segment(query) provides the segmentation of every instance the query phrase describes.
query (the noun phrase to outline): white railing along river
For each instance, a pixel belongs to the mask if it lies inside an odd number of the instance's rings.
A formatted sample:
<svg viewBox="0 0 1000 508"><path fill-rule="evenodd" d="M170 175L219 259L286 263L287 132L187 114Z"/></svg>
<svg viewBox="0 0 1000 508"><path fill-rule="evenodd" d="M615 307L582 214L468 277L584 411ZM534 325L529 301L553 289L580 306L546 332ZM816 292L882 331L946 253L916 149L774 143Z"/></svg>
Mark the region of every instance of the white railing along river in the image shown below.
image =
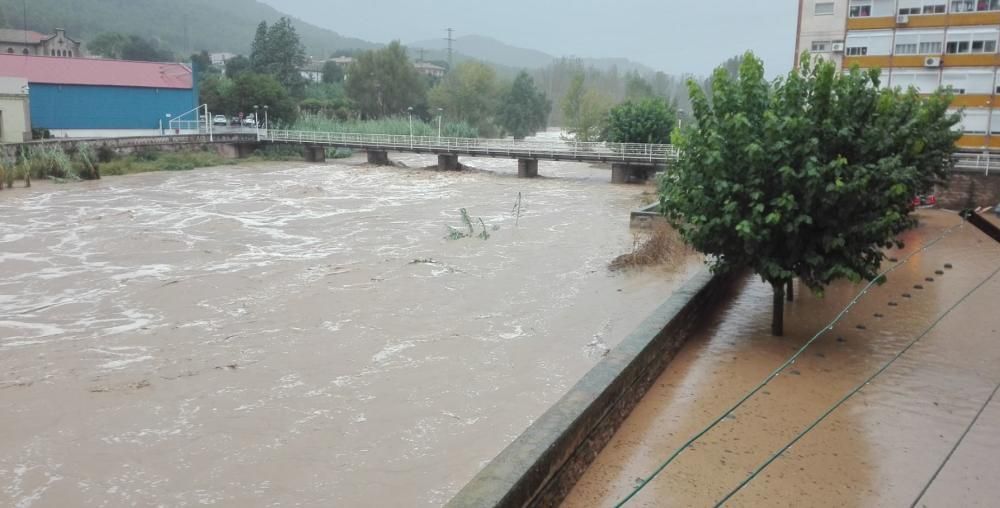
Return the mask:
<svg viewBox="0 0 1000 508"><path fill-rule="evenodd" d="M308 131L297 131L269 129L259 131L258 137L262 141L285 143L314 144L349 148L392 151L401 151L493 157L536 159L661 164L677 160L680 151L673 145L580 142L564 140L533 140L458 138L397 135L357 134Z"/></svg>

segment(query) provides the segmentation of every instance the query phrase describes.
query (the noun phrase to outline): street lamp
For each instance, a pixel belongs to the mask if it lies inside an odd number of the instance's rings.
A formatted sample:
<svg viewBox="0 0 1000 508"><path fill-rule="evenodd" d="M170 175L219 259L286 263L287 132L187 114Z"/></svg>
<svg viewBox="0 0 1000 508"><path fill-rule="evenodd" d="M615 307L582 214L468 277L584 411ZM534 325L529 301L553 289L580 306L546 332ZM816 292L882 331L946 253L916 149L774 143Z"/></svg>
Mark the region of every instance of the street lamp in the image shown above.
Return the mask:
<svg viewBox="0 0 1000 508"><path fill-rule="evenodd" d="M269 128L269 121L268 116L269 106L265 104L264 109L264 113L265 117L264 124L265 132L267 132Z"/></svg>
<svg viewBox="0 0 1000 508"><path fill-rule="evenodd" d="M678 126L677 124L678 129L681 129L682 125L682 119L684 114L684 110L682 109L678 109L677 119L678 123Z"/></svg>
<svg viewBox="0 0 1000 508"><path fill-rule="evenodd" d="M413 107L409 107L408 109L409 125L410 140L411 150L413 146L413 123L412 121Z"/></svg>
<svg viewBox="0 0 1000 508"><path fill-rule="evenodd" d="M439 141L442 136L442 124L443 112L443 108L438 108L438 114L439 112L438 119L438 135Z"/></svg>

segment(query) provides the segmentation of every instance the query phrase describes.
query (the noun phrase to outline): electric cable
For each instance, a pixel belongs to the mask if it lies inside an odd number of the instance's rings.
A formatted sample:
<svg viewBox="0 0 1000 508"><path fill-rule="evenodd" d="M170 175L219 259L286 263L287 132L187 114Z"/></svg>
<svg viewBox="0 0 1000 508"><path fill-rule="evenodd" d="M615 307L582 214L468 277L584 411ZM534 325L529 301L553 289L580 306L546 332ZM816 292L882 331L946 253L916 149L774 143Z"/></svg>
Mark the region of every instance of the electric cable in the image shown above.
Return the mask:
<svg viewBox="0 0 1000 508"><path fill-rule="evenodd" d="M754 479L765 469L785 452L821 423L821 422L885 371L922 339L937 327L947 316L992 279L1000 272L1000 266L993 272L936 319L931 324L927 329L910 342L879 369L829 408L824 413L755 470L733 490L715 504L716 508L720 507Z"/></svg>
<svg viewBox="0 0 1000 508"><path fill-rule="evenodd" d="M689 439L676 450L646 478L633 489L628 495L615 505L615 508L621 508L640 492L678 457L685 450L727 418L735 411L764 388L783 371L790 366L816 341L825 333L832 330L836 324L846 316L851 308L874 286L888 275L903 266L915 256L925 251L938 243L959 229L965 226L966 222L963 222L947 229L939 236L906 256L893 266L868 283L858 294L828 325L824 327L787 360L730 408L704 428Z"/></svg>

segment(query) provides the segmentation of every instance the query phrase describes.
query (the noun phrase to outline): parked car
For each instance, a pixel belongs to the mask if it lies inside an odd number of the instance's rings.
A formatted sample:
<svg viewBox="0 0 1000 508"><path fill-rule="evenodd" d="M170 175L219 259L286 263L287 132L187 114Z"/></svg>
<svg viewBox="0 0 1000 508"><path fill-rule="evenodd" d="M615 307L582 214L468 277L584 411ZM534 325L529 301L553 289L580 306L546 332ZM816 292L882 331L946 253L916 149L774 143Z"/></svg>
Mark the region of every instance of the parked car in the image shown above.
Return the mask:
<svg viewBox="0 0 1000 508"><path fill-rule="evenodd" d="M257 123L256 122L255 116L251 114L243 119L243 125L247 127L256 127Z"/></svg>
<svg viewBox="0 0 1000 508"><path fill-rule="evenodd" d="M213 125L218 126L226 126L228 125L228 121L226 116L224 115L216 115L213 119Z"/></svg>
<svg viewBox="0 0 1000 508"><path fill-rule="evenodd" d="M937 201L936 196L932 195L922 195L920 196L915 196L912 203L912 208L916 209L919 208L931 208L937 206Z"/></svg>

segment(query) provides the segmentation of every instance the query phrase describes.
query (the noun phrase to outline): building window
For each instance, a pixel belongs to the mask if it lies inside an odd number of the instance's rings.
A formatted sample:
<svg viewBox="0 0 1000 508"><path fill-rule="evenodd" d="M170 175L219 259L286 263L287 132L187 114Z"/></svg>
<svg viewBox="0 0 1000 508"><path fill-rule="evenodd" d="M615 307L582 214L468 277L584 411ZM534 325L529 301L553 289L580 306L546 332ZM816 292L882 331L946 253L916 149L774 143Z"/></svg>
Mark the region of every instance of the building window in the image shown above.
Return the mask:
<svg viewBox="0 0 1000 508"><path fill-rule="evenodd" d="M951 12L956 13L986 11L993 11L1000 10L1000 0L953 0L951 3Z"/></svg>
<svg viewBox="0 0 1000 508"><path fill-rule="evenodd" d="M938 14L946 13L947 5L944 0L899 0L898 7L898 15L915 15Z"/></svg>
<svg viewBox="0 0 1000 508"><path fill-rule="evenodd" d="M893 69L891 75L891 85L906 90L912 87L919 93L926 94L930 94L939 88L940 77L938 71L929 70Z"/></svg>
<svg viewBox="0 0 1000 508"><path fill-rule="evenodd" d="M965 31L961 30L950 30L948 34L948 40L946 46L946 53L951 54L981 54L996 53L998 36L1000 36L1000 29L994 29L990 30Z"/></svg>
<svg viewBox="0 0 1000 508"><path fill-rule="evenodd" d="M813 41L811 45L811 52L817 53L818 52L826 52L830 51L830 41Z"/></svg>
<svg viewBox="0 0 1000 508"><path fill-rule="evenodd" d="M7 50L8 55L9 54L13 54L14 53L14 49L9 47Z"/></svg>
<svg viewBox="0 0 1000 508"><path fill-rule="evenodd" d="M815 5L814 15L818 16L825 15L834 15L834 2L816 2Z"/></svg>
<svg viewBox="0 0 1000 508"><path fill-rule="evenodd" d="M886 56L891 55L894 48L893 43L893 30L864 30L862 31L850 31L847 36L845 44L846 47L845 54L849 56Z"/></svg>
<svg viewBox="0 0 1000 508"><path fill-rule="evenodd" d="M848 56L866 56L868 53L868 47L847 47L844 53Z"/></svg>
<svg viewBox="0 0 1000 508"><path fill-rule="evenodd" d="M870 17L872 14L872 0L851 0L849 11L849 17L853 18L862 17Z"/></svg>
<svg viewBox="0 0 1000 508"><path fill-rule="evenodd" d="M895 38L894 54L899 55L917 55L915 54L928 55L941 54L945 37L945 33L943 29L934 29L930 30L897 30Z"/></svg>
<svg viewBox="0 0 1000 508"><path fill-rule="evenodd" d="M994 80L995 74L993 70L971 69L945 69L942 74L942 87L946 88L950 88L958 95L970 94L983 95L989 95L994 87Z"/></svg>

